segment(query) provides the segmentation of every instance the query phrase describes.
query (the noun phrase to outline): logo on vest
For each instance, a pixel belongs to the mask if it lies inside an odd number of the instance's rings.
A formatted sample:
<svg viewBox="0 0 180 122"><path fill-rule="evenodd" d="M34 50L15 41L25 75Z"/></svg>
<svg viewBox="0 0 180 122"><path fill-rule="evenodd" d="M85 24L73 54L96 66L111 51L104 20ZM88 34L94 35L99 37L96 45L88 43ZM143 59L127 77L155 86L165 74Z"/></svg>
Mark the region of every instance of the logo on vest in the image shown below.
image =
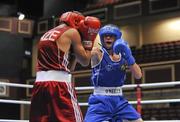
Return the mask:
<svg viewBox="0 0 180 122"><path fill-rule="evenodd" d="M107 71L112 71L113 69L112 65L106 65L105 67Z"/></svg>

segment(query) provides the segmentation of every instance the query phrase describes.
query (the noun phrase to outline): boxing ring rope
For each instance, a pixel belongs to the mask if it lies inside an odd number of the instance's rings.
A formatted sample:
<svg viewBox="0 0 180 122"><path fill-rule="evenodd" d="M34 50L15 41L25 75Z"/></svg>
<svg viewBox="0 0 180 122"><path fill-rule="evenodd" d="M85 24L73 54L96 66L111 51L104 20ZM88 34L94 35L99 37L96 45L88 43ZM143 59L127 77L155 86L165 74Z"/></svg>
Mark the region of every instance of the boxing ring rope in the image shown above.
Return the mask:
<svg viewBox="0 0 180 122"><path fill-rule="evenodd" d="M145 88L155 88L162 87L160 88L164 87L168 87L166 86L171 87L172 87L176 85L180 85L180 81L172 81L170 82L166 82L156 83L152 83L140 84L139 83L140 87ZM121 87L124 89L130 89L138 87L137 86L137 84L131 84L129 85L125 85ZM93 87L76 87L76 90L88 90L86 89L90 90L93 90L95 88Z"/></svg>
<svg viewBox="0 0 180 122"><path fill-rule="evenodd" d="M150 88L165 87L169 86L167 87L172 87L178 85L180 85L180 81L172 81L170 82L166 82L156 83L152 83L140 84L140 87L145 88ZM142 104L152 104L161 103L176 102L180 102L180 99L164 99L162 100L147 100L141 101ZM29 88L33 88L33 85L22 84L12 83L0 82L0 86L3 85L12 87ZM25 104L29 105L30 103L30 101L14 100L8 100L0 99L0 103L4 103L19 104ZM93 87L76 87L75 89L79 91L82 90L92 90L95 88ZM133 84L131 85L125 85L124 84L123 89L132 89L137 87L137 84ZM80 106L88 106L88 103L79 103ZM129 103L133 104L137 104L137 101L129 101Z"/></svg>
<svg viewBox="0 0 180 122"><path fill-rule="evenodd" d="M170 103L176 102L180 102L180 99L165 99L161 100L145 100L140 102L143 104L152 104L163 103L167 103L172 102ZM0 103L4 103L19 104L30 105L30 101L16 100L8 100L0 99ZM88 103L79 103L80 106L88 106ZM137 104L137 101L129 101L130 104Z"/></svg>
<svg viewBox="0 0 180 122"><path fill-rule="evenodd" d="M180 85L180 81L173 81L169 82L153 83L139 84L141 88L155 88L162 87L160 88L165 87L172 87L178 85ZM155 104L159 103L180 102L180 99L164 99L160 100L143 100L142 99L141 104ZM4 85L7 86L13 87L26 88L33 88L33 85L23 84L12 83L0 82L0 86ZM0 103L4 103L19 104L30 105L30 101L16 100L10 100L0 99ZM28 122L28 120L12 120L4 119L0 119L0 122ZM75 87L75 89L79 91L84 90L92 90L95 88L93 87ZM137 87L137 84L131 84L129 85L125 85L121 88L126 89L132 89ZM166 120L168 121L164 120L162 121L158 120L158 122L176 122L180 121L180 120ZM88 106L88 103L79 103L80 106ZM129 103L133 104L137 104L137 101L129 101ZM147 122L154 122L152 121L144 121Z"/></svg>
<svg viewBox="0 0 180 122"><path fill-rule="evenodd" d="M166 82L156 83L152 83L140 84L140 87L145 88L153 88L151 87L155 88L162 87L160 88L165 87L169 86L167 87L172 87L176 85L180 85L180 81L172 81L170 82ZM13 87L28 88L33 88L33 85L24 84L10 83L4 82L0 82L0 85L10 86ZM121 88L126 89L136 88L137 86L137 84L128 84L130 85L125 85ZM79 90L92 90L95 88L93 87L77 87L74 89Z"/></svg>

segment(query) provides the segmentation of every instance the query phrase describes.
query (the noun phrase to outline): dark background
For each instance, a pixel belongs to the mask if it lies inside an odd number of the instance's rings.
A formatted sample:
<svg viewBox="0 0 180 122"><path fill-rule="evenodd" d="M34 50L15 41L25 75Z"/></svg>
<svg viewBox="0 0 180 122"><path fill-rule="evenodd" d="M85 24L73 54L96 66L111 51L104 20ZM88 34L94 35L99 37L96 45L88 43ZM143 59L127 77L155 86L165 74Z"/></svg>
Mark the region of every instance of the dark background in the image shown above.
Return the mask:
<svg viewBox="0 0 180 122"><path fill-rule="evenodd" d="M0 16L2 15L6 16L13 15L15 16L18 13L16 12L21 12L25 14L28 18L34 18L45 17L49 17L53 15L57 16L64 12L68 10L80 10L84 8L85 8L86 4L87 4L88 0L1 0L0 3Z"/></svg>

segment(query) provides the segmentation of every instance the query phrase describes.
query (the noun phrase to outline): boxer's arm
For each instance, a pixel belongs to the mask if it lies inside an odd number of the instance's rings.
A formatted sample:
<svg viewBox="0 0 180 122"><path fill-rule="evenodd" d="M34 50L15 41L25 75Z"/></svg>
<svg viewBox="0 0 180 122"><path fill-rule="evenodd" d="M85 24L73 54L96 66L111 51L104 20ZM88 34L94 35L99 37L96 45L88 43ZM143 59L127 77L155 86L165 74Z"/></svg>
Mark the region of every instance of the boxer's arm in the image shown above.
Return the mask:
<svg viewBox="0 0 180 122"><path fill-rule="evenodd" d="M137 63L132 64L134 65L129 66L130 70L135 78L137 79L141 79L142 77L142 73L141 69Z"/></svg>
<svg viewBox="0 0 180 122"><path fill-rule="evenodd" d="M142 72L138 64L136 63L131 51L131 50L127 42L122 39L117 39L119 40L116 40L113 47L113 51L117 54L121 53L122 57L126 60L129 67L133 75L136 79L141 79L142 75Z"/></svg>
<svg viewBox="0 0 180 122"><path fill-rule="evenodd" d="M75 56L76 61L82 65L82 66L86 66L89 65L90 60L91 56L91 51L89 51L85 50L82 44L80 33L76 30L76 29L72 28L63 33L57 41L58 47L61 50L66 53L70 53L69 55L71 59L71 55Z"/></svg>
<svg viewBox="0 0 180 122"><path fill-rule="evenodd" d="M70 55L70 59L68 67L72 73L73 70L74 72L77 62L76 57L74 55Z"/></svg>
<svg viewBox="0 0 180 122"><path fill-rule="evenodd" d="M86 51L82 44L81 38L79 32L77 30L73 29L69 35L70 35L70 39L72 40L71 42L75 56L76 56L76 61L82 65L83 66L88 66L90 61L91 55L91 51L87 50Z"/></svg>
<svg viewBox="0 0 180 122"><path fill-rule="evenodd" d="M102 56L102 53L98 47L93 47L92 51L91 52L91 67L92 67L96 66L99 62Z"/></svg>

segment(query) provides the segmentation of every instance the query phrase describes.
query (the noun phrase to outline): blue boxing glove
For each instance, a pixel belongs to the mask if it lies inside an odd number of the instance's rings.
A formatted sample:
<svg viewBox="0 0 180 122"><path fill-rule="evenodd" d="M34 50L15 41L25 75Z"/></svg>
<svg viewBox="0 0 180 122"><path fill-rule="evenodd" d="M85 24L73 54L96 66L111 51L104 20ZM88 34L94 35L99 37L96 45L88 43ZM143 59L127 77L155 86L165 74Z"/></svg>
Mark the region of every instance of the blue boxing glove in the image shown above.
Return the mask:
<svg viewBox="0 0 180 122"><path fill-rule="evenodd" d="M133 65L135 62L135 60L133 56L132 57L132 53L130 48L128 44L125 40L121 39L119 39L115 41L113 47L113 51L117 54L121 53L122 57L127 61L128 66Z"/></svg>

